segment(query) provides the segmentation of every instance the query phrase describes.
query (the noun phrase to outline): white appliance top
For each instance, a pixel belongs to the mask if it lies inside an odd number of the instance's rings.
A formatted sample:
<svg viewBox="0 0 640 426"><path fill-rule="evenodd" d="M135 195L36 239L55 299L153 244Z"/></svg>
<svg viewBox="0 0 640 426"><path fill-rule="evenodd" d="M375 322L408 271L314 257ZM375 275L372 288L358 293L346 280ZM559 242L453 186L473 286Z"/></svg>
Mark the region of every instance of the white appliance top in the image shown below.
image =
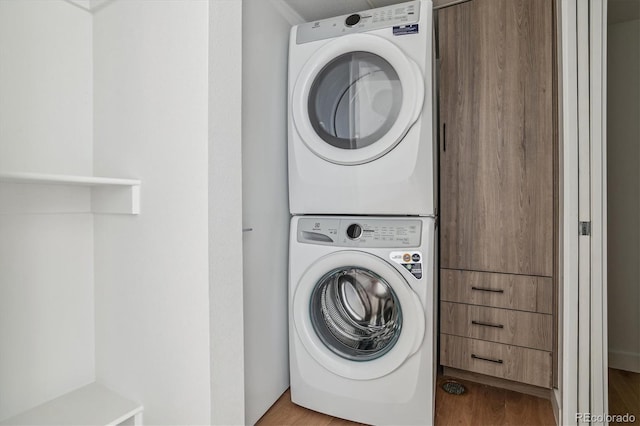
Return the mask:
<svg viewBox="0 0 640 426"><path fill-rule="evenodd" d="M416 32L420 14L420 2L416 0L409 2L383 7L313 22L301 24L297 27L296 42L297 44L337 37L348 34L370 31L383 28L394 27L394 35L397 31L401 33Z"/></svg>
<svg viewBox="0 0 640 426"><path fill-rule="evenodd" d="M383 219L364 217L349 217L345 218L327 217L300 218L297 227L297 242L304 243L345 247L374 248L388 248L419 247L421 242L422 221L415 219Z"/></svg>

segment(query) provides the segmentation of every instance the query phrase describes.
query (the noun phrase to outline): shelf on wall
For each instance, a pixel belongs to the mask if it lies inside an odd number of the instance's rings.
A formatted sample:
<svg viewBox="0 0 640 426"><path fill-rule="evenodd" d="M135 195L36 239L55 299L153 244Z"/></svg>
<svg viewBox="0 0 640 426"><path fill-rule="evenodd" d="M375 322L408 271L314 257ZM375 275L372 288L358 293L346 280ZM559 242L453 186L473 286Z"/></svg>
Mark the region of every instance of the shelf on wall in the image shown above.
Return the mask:
<svg viewBox="0 0 640 426"><path fill-rule="evenodd" d="M141 181L136 179L129 179L105 177L52 174L9 172L0 172L0 183L23 184L48 185L83 186L91 187L91 210L95 213L115 213L140 214L140 191Z"/></svg>
<svg viewBox="0 0 640 426"><path fill-rule="evenodd" d="M142 415L143 409L142 405L127 399L99 384L93 383L52 400L11 418L1 421L0 425L117 425L131 419L132 423L128 424L142 425Z"/></svg>
<svg viewBox="0 0 640 426"><path fill-rule="evenodd" d="M141 180L104 177L51 174L29 173L5 172L0 172L0 181L4 182L13 183L50 184L74 185L89 186L140 186Z"/></svg>

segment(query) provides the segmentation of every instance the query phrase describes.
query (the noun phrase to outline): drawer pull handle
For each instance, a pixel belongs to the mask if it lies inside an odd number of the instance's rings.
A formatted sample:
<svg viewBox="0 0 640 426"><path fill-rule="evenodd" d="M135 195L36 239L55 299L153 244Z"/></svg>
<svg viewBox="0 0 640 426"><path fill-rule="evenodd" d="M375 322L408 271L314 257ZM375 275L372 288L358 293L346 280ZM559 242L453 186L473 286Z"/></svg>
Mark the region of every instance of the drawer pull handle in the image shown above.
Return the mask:
<svg viewBox="0 0 640 426"><path fill-rule="evenodd" d="M478 356L474 354L471 354L471 358L486 361L501 364L503 364L503 360L499 359L495 359L483 357Z"/></svg>
<svg viewBox="0 0 640 426"><path fill-rule="evenodd" d="M500 329L504 328L504 325L500 324L495 324L483 322L473 320L470 322L474 325L485 326L489 327L500 328Z"/></svg>
<svg viewBox="0 0 640 426"><path fill-rule="evenodd" d="M500 289L494 289L478 287L472 286L471 288L472 290L489 292L498 293L504 293L504 290Z"/></svg>

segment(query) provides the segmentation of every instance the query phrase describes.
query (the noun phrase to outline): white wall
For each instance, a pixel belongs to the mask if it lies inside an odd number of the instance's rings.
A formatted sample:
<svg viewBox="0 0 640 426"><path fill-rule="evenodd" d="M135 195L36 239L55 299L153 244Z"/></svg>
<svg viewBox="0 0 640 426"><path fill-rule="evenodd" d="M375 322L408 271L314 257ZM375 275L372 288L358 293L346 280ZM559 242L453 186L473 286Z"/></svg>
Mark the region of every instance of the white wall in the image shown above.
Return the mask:
<svg viewBox="0 0 640 426"><path fill-rule="evenodd" d="M245 414L246 424L254 424L289 386L288 343L288 238L289 216L287 183L287 86L288 40L291 23L285 20L275 2L260 0L244 0L243 5L242 141L243 227L253 229L243 235L244 270Z"/></svg>
<svg viewBox="0 0 640 426"><path fill-rule="evenodd" d="M0 5L0 133L3 142L0 146L0 169L5 170L75 174L90 174L92 169L91 125L92 121L91 96L92 86L91 65L91 17L88 13L61 0L48 1L40 0L27 1L13 0L3 0Z"/></svg>
<svg viewBox="0 0 640 426"><path fill-rule="evenodd" d="M97 174L139 178L143 180L141 213L139 217L106 215L95 217L96 368L97 379L124 395L142 402L145 409L145 424L208 424L211 418L208 253L208 36L209 4L206 0L170 1L127 0L108 3L94 14L94 167Z"/></svg>
<svg viewBox="0 0 640 426"><path fill-rule="evenodd" d="M640 138L640 20L633 20L608 26L608 95L607 99L608 193L608 313L609 366L617 368L640 372L640 275L640 147L638 142Z"/></svg>
<svg viewBox="0 0 640 426"><path fill-rule="evenodd" d="M23 215L22 207L35 205L49 213L65 210L84 212L90 207L87 189L0 184L0 420L95 379L144 404L146 424L240 424L254 420L288 384L286 349L286 255L288 211L286 201L286 39L289 25L267 4L254 3L247 19L257 24L263 12L273 30L264 37L256 26L250 37L252 73L242 75L242 2L237 0L96 1L93 18L86 2L0 0L0 170L135 177L143 180L141 216L70 214ZM245 254L255 258L267 244L278 248L271 253L279 263L262 258L262 270L243 268L242 219L254 223L260 245L247 244ZM247 183L249 214L242 216L242 125L249 136L245 145L255 151L246 158ZM261 335L265 324L274 333L261 364L254 337ZM242 111L243 76L250 90L258 89L262 96ZM267 316L276 308L280 314L261 319L254 311L244 316L244 294L248 294L248 307L259 303ZM282 294L260 286L267 272ZM259 130L254 123L270 134L268 146L261 143ZM243 274L251 278L252 288L243 289ZM245 361L249 394L245 402ZM268 201L260 201L266 190L273 191ZM245 340L253 352L245 360ZM265 69L264 64L276 57L278 62Z"/></svg>
<svg viewBox="0 0 640 426"><path fill-rule="evenodd" d="M212 424L233 425L245 423L244 408L245 389L244 382L244 347L242 225L242 32L242 0L215 0L210 3L209 104L209 244L211 351L210 360L211 364Z"/></svg>
<svg viewBox="0 0 640 426"><path fill-rule="evenodd" d="M0 184L0 419L7 418L91 381L94 377L93 251L92 216L87 214L24 214L23 206L39 204L47 210L60 211L49 204L59 202L52 194L61 195L78 211L89 211L87 189L68 190L63 188ZM0 171L24 171L49 173L90 174L92 170L92 105L91 101L92 71L91 15L61 0L20 1L4 0L0 2Z"/></svg>

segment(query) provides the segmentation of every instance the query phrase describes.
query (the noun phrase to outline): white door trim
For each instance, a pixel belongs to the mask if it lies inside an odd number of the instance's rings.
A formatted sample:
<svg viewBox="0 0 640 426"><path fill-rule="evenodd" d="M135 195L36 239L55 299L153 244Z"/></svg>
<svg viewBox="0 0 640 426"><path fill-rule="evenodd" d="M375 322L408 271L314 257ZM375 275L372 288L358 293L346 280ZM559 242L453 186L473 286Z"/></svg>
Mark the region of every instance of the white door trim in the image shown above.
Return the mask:
<svg viewBox="0 0 640 426"><path fill-rule="evenodd" d="M591 222L590 171L590 91L589 18L589 1L579 0L577 4L577 60L578 132L578 213L580 222ZM590 413L590 392L588 383L590 379L590 314L591 300L590 277L590 257L591 241L589 235L580 235L578 246L579 259L578 286L578 413ZM578 233L576 225L572 231Z"/></svg>
<svg viewBox="0 0 640 426"><path fill-rule="evenodd" d="M560 206L562 213L561 227L562 231L562 255L559 281L561 288L559 297L561 338L559 345L561 349L560 381L561 403L559 411L559 425L577 424L575 415L578 411L578 270L579 263L578 214L578 87L576 82L578 78L577 39L577 0L560 0L559 6L560 28L559 38L561 54L559 60L561 75L559 83L560 109L560 161L561 195Z"/></svg>
<svg viewBox="0 0 640 426"><path fill-rule="evenodd" d="M607 0L590 0L589 8L590 84L589 92L590 106L590 115L589 119L591 140L590 176L591 210L591 235L590 278L591 301L590 314L590 353L591 357L590 380L590 412L595 415L604 415L608 413L608 386L607 295L607 215L606 172L607 168L606 121L606 89L607 67L606 53L607 39ZM607 425L606 421L592 424Z"/></svg>

